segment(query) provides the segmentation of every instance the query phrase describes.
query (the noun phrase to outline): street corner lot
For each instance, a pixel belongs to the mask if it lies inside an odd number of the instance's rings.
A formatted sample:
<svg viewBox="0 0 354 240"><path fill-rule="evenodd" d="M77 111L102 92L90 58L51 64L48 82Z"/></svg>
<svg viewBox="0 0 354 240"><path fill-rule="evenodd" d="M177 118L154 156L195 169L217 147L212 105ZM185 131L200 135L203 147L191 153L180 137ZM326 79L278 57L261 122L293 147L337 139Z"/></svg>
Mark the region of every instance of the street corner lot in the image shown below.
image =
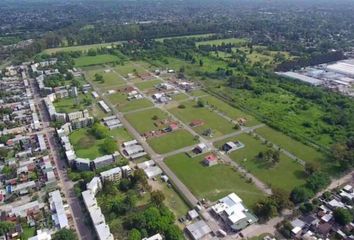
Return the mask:
<svg viewBox="0 0 354 240"><path fill-rule="evenodd" d="M281 153L279 163L272 167L268 166L263 162L257 158L258 153L266 151L269 147L253 136L246 134L242 134L242 135L221 141L216 143L215 146L220 148L222 145L228 141L239 141L243 143L245 147L235 151L231 152L229 155L231 159L240 164L245 168L252 174L265 183L271 187L275 188L279 188L284 190L290 193L290 192L294 187L299 186L305 183L306 177L303 166L292 159Z"/></svg>
<svg viewBox="0 0 354 240"><path fill-rule="evenodd" d="M256 129L255 132L271 142L284 149L290 152L299 158L305 161L316 165L320 167L324 167L323 164L325 160L325 155L317 150L298 141L280 132L269 127L261 127L263 128Z"/></svg>
<svg viewBox="0 0 354 240"><path fill-rule="evenodd" d="M102 68L91 70L86 71L86 75L88 79L89 80L93 83L95 87L99 88L101 91L105 91L117 88L125 84L125 81L113 70L107 69L109 68L103 68L102 66ZM103 76L104 81L100 82L99 81L95 81L95 74L99 74Z"/></svg>
<svg viewBox="0 0 354 240"><path fill-rule="evenodd" d="M194 101L189 101L181 103L186 108L176 107L168 110L186 124L192 127L197 133L202 134L208 129L212 129L212 135L209 137L216 137L231 133L235 131L234 125L216 113L205 107L198 107ZM195 125L196 121L200 124Z"/></svg>
<svg viewBox="0 0 354 240"><path fill-rule="evenodd" d="M254 118L254 117L247 114L240 110L217 98L210 95L208 95L201 98L210 106L214 108L218 111L222 113L236 121L240 119L242 119L246 120L245 126L250 127L251 127L261 123Z"/></svg>
<svg viewBox="0 0 354 240"><path fill-rule="evenodd" d="M162 84L162 81L158 79L154 79L152 80L146 80L142 82L136 83L135 84L136 87L142 91L145 91L154 90L156 85L160 84L161 82Z"/></svg>
<svg viewBox="0 0 354 240"><path fill-rule="evenodd" d="M175 150L181 149L198 143L199 142L195 140L194 136L187 131L182 129L180 129L166 134L159 137L155 137L148 140L148 144L153 148L156 153L162 154L174 151Z"/></svg>
<svg viewBox="0 0 354 240"><path fill-rule="evenodd" d="M126 118L141 135L142 133L142 135L147 132L159 130L159 129L167 127L167 125L163 124L159 124L168 118L167 114L157 108L152 108L145 110L141 111L132 113L129 113L125 115Z"/></svg>
<svg viewBox="0 0 354 240"><path fill-rule="evenodd" d="M240 196L248 207L253 207L255 203L265 197L263 193L254 185L250 183L235 170L231 167L220 163L217 165L210 167L203 166L202 160L207 155L204 155L193 158L188 157L184 152L165 159L165 162L168 166L177 176L192 192L198 199L205 198L211 201L216 201L230 193L234 192Z"/></svg>
<svg viewBox="0 0 354 240"><path fill-rule="evenodd" d="M152 102L145 98L141 99L136 99L128 100L128 96L126 93L119 92L112 94L108 95L109 100L119 111L124 113L141 109L150 107L154 106Z"/></svg>

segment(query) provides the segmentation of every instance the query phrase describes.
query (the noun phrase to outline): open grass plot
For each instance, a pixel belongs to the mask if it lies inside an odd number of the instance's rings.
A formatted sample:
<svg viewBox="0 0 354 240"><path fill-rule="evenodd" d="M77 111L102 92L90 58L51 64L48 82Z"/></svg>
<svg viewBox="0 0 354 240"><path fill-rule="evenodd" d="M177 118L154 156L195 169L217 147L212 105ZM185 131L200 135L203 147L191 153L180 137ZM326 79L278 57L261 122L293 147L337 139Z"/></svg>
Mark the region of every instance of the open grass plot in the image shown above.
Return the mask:
<svg viewBox="0 0 354 240"><path fill-rule="evenodd" d="M91 56L84 56L74 59L75 65L77 67L81 67L95 65L99 65L109 63L111 63L119 60L120 59L116 56L107 54L101 54L103 55Z"/></svg>
<svg viewBox="0 0 354 240"><path fill-rule="evenodd" d="M153 103L147 99L136 99L128 100L128 98L127 94L123 93L116 93L109 95L108 98L113 105L121 112L128 112L140 109L151 107L153 106Z"/></svg>
<svg viewBox="0 0 354 240"><path fill-rule="evenodd" d="M118 128L115 129L111 130L110 131L110 135L116 139L120 144L124 142L126 142L134 139L132 135L128 132L126 128L122 127Z"/></svg>
<svg viewBox="0 0 354 240"><path fill-rule="evenodd" d="M134 75L146 72L145 68L143 67L146 67L146 64L139 62L128 62L123 65L117 65L114 69L120 74L125 77L128 77L128 74L132 74Z"/></svg>
<svg viewBox="0 0 354 240"><path fill-rule="evenodd" d="M91 70L86 71L86 77L98 88L103 91L104 91L116 88L125 84L125 81L116 73L112 70L101 67L102 68ZM98 75L102 76L103 80L101 81L96 81L96 75Z"/></svg>
<svg viewBox="0 0 354 240"><path fill-rule="evenodd" d="M162 122L166 119L167 119L167 114L157 108L148 109L148 110L127 114L125 116L126 118L140 134L142 134L151 131L160 129L166 127L164 124L158 125Z"/></svg>
<svg viewBox="0 0 354 240"><path fill-rule="evenodd" d="M220 39L207 41L203 41L199 42L196 44L197 46L204 45L210 45L221 46L223 44L233 44L242 46L243 45L247 44L248 40L244 38L229 38L227 39Z"/></svg>
<svg viewBox="0 0 354 240"><path fill-rule="evenodd" d="M199 97L207 95L207 93L205 91L201 90L195 90L188 93L190 94L190 95L195 97Z"/></svg>
<svg viewBox="0 0 354 240"><path fill-rule="evenodd" d="M151 89L155 89L155 86L161 83L162 83L162 81L158 79L154 79L156 80L150 80L142 82L137 83L134 85L142 91L151 90Z"/></svg>
<svg viewBox="0 0 354 240"><path fill-rule="evenodd" d="M215 201L233 192L237 194L241 197L248 207L252 207L256 202L264 197L262 192L252 184L247 182L247 180L240 176L238 172L233 169L232 167L221 164L216 165L211 167L207 167L202 164L203 156L199 156L194 158L190 158L185 154L179 154L168 158L164 160L169 167L178 177L192 192L197 198L204 198Z"/></svg>
<svg viewBox="0 0 354 240"><path fill-rule="evenodd" d="M180 107L170 109L169 111L185 123L191 126L197 133L205 135L211 137L215 137L227 134L235 131L234 125L209 109L205 107L200 107L196 106L196 102L192 101L182 103L183 107L179 106ZM211 134L206 134L209 128L211 130Z"/></svg>
<svg viewBox="0 0 354 240"><path fill-rule="evenodd" d="M93 101L91 95L89 94L79 94L78 97L70 97L58 99L56 99L53 103L55 107L57 112L62 113L68 113L77 111L81 111L85 109L87 109L91 107Z"/></svg>
<svg viewBox="0 0 354 240"><path fill-rule="evenodd" d="M148 140L148 144L153 148L155 152L162 154L166 153L199 143L195 140L194 136L187 131L185 130L176 130L178 131L171 132L159 137L155 137Z"/></svg>
<svg viewBox="0 0 354 240"><path fill-rule="evenodd" d="M254 131L271 142L290 152L303 160L307 162L310 162L318 165L319 167L321 164L321 162L323 162L325 157L324 154L323 154L315 149L304 144L291 138L284 134L269 127L263 127Z"/></svg>
<svg viewBox="0 0 354 240"><path fill-rule="evenodd" d="M182 101L188 99L188 96L186 94L182 93L179 93L174 95L173 94L172 99L175 101Z"/></svg>
<svg viewBox="0 0 354 240"><path fill-rule="evenodd" d="M273 166L270 166L269 163L265 162L257 157L259 152L264 152L270 148L254 137L246 134L242 134L242 135L216 143L215 145L218 147L230 140L234 141L238 141L242 142L246 146L243 148L235 151L229 154L229 155L233 160L242 165L251 173L262 181L270 186L270 187L279 188L289 192L296 186L299 186L305 183L305 174L303 166L283 154L280 154L280 161Z"/></svg>
<svg viewBox="0 0 354 240"><path fill-rule="evenodd" d="M114 43L109 43L93 44L87 45L73 46L69 47L53 48L47 49L43 51L44 53L51 54L59 52L63 52L80 51L87 51L91 49L97 49L103 47L109 47L113 45L117 45L121 43L119 42L112 42Z"/></svg>
<svg viewBox="0 0 354 240"><path fill-rule="evenodd" d="M92 160L100 156L106 155L102 149L102 144L104 143L104 139L96 139L94 135L89 132L91 131L87 128L82 128L71 133L69 136L70 141L74 148L75 152L78 157L91 159Z"/></svg>
<svg viewBox="0 0 354 240"><path fill-rule="evenodd" d="M253 126L259 124L259 123L254 117L247 114L238 109L231 106L225 102L215 97L211 96L207 96L202 99L209 105L228 116L229 117L234 119L235 120L242 118L246 120L246 126Z"/></svg>

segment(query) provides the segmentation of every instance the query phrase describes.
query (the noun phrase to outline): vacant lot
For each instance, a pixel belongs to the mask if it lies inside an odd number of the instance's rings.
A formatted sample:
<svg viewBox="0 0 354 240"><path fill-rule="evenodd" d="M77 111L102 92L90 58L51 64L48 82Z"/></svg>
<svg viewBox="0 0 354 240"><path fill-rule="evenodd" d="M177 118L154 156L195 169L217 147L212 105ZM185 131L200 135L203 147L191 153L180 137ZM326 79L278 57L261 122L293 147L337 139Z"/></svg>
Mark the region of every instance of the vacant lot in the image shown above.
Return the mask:
<svg viewBox="0 0 354 240"><path fill-rule="evenodd" d="M75 152L78 157L91 159L92 160L100 156L101 156L105 155L101 148L102 145L104 141L104 139L97 139L91 134L89 129L85 128L74 131L69 136L70 141L74 148Z"/></svg>
<svg viewBox="0 0 354 240"><path fill-rule="evenodd" d="M234 192L240 196L243 199L247 206L252 207L256 202L265 196L251 183L247 183L245 179L239 175L239 173L232 168L221 164L210 167L205 167L201 162L204 156L194 157L196 158L190 158L185 154L178 154L165 160L166 164L170 167L179 178L192 192L197 198L206 198L212 201L216 201L220 198L225 196L230 193Z"/></svg>
<svg viewBox="0 0 354 240"><path fill-rule="evenodd" d="M228 39L221 39L206 41L199 42L198 41L197 46L204 45L214 45L219 46L223 44L233 44L242 46L248 42L248 40L243 38L230 38Z"/></svg>
<svg viewBox="0 0 354 240"><path fill-rule="evenodd" d="M75 59L75 66L78 67L82 67L87 66L104 64L114 62L120 59L118 57L113 55L103 54L104 55L90 56L83 56Z"/></svg>
<svg viewBox="0 0 354 240"><path fill-rule="evenodd" d="M154 151L161 154L166 153L192 145L197 143L197 141L195 141L194 136L189 133L188 131L184 130L178 130L167 134L160 137L156 137L148 140L149 145L154 149Z"/></svg>
<svg viewBox="0 0 354 240"><path fill-rule="evenodd" d="M113 71L104 71L107 70L103 68L98 70L87 71L86 74L87 78L98 88L102 91L105 91L117 88L125 84L125 82L118 74ZM96 81L95 79L95 75L100 75L103 77L103 81Z"/></svg>
<svg viewBox="0 0 354 240"><path fill-rule="evenodd" d="M141 62L135 62L129 61L131 62L128 62L123 65L117 65L114 69L120 74L125 77L129 76L128 75L128 73L133 74L143 73L146 72L145 67L149 66L145 63Z"/></svg>
<svg viewBox="0 0 354 240"><path fill-rule="evenodd" d="M202 134L206 130L210 128L212 131L212 137L224 135L230 133L234 131L234 125L212 111L205 107L200 107L196 106L196 102L193 101L185 102L183 104L185 108L181 108L179 107L170 109L169 111L181 120L187 124L190 124L191 122L196 120L201 121L205 124L194 128L198 133Z"/></svg>
<svg viewBox="0 0 354 240"><path fill-rule="evenodd" d="M155 80L150 80L142 82L137 83L134 85L142 91L153 89L155 88L155 85L162 83L162 81L157 79Z"/></svg>
<svg viewBox="0 0 354 240"><path fill-rule="evenodd" d="M265 163L264 161L258 159L257 156L259 152L264 152L269 149L265 144L251 136L246 134L244 134L237 137L229 139L214 144L218 147L224 143L231 140L236 141L237 140L245 144L245 147L231 153L230 156L233 160L242 165L251 173L267 184L272 187L280 188L289 192L296 186L304 184L305 180L305 175L303 167L298 163L294 162L294 161L283 154L280 154L280 162L273 166L269 166L269 163Z"/></svg>
<svg viewBox="0 0 354 240"><path fill-rule="evenodd" d="M263 127L254 131L270 141L271 142L290 152L305 161L320 165L322 161L324 161L325 156L321 153L315 149L304 144L289 137L284 134L269 127Z"/></svg>
<svg viewBox="0 0 354 240"><path fill-rule="evenodd" d="M108 98L113 105L116 106L117 109L122 112L127 112L136 110L153 106L153 104L147 99L143 99L127 100L127 94L121 93L116 93L108 96Z"/></svg>
<svg viewBox="0 0 354 240"><path fill-rule="evenodd" d="M111 43L106 43L98 44L84 45L67 47L55 48L48 49L44 50L44 53L50 54L60 52L80 51L87 51L90 49L95 49L103 47L108 47L114 45L120 44L120 42L115 42Z"/></svg>
<svg viewBox="0 0 354 240"><path fill-rule="evenodd" d="M259 123L254 117L247 114L238 109L231 106L223 101L218 99L218 98L211 96L207 96L202 99L209 105L233 119L236 120L239 118L243 118L247 120L246 125L247 126L253 126L259 124Z"/></svg>
<svg viewBox="0 0 354 240"><path fill-rule="evenodd" d="M139 133L142 134L146 132L155 130L160 129L166 127L165 125L158 126L155 124L167 118L167 114L166 114L159 109L157 108L153 108L144 111L133 113L127 114L125 115L126 119L130 122Z"/></svg>

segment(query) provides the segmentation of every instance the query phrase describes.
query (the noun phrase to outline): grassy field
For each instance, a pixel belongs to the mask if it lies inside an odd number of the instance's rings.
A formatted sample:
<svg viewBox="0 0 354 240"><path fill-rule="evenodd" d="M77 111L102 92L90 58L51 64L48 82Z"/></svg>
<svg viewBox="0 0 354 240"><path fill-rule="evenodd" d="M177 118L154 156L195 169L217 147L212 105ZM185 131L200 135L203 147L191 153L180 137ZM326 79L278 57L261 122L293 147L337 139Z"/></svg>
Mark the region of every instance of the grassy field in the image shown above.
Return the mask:
<svg viewBox="0 0 354 240"><path fill-rule="evenodd" d="M101 156L105 155L101 147L104 142L104 139L97 139L91 134L89 129L87 128L82 128L71 133L69 136L70 141L74 148L75 152L78 157L91 159L92 160L100 156Z"/></svg>
<svg viewBox="0 0 354 240"><path fill-rule="evenodd" d="M213 36L215 34L196 34L194 35L187 35L172 37L160 38L154 39L157 41L162 42L167 39L172 39L187 38L200 38Z"/></svg>
<svg viewBox="0 0 354 240"><path fill-rule="evenodd" d="M204 125L194 128L197 132L201 134L208 128L212 129L212 133L213 137L224 135L230 133L234 131L234 125L218 115L205 107L197 107L195 101L183 102L183 104L185 107L184 109L180 108L173 108L169 110L169 111L185 123L190 124L194 120L200 120L204 121Z"/></svg>
<svg viewBox="0 0 354 240"><path fill-rule="evenodd" d="M201 90L195 90L189 93L190 95L195 97L199 97L207 95L207 93L205 91Z"/></svg>
<svg viewBox="0 0 354 240"><path fill-rule="evenodd" d="M251 173L267 184L272 187L280 188L289 192L296 186L301 185L305 183L305 175L303 167L298 163L294 162L294 161L283 154L280 154L280 162L273 167L266 166L265 162L262 162L256 158L259 152L264 152L269 148L259 140L258 140L253 137L243 133L243 135L222 141L215 144L218 147L222 146L225 142L230 141L235 141L237 140L245 144L245 147L234 152L230 153L230 157L236 162L242 165Z"/></svg>
<svg viewBox="0 0 354 240"><path fill-rule="evenodd" d="M158 79L154 79L156 80L150 80L142 82L137 83L134 85L142 91L148 90L155 89L155 85L162 83L162 81Z"/></svg>
<svg viewBox="0 0 354 240"><path fill-rule="evenodd" d="M99 70L95 70L87 71L86 73L86 77L98 88L102 91L106 91L109 90L114 89L125 84L126 83L119 75L112 71L111 72L107 72L103 71L106 70L103 68ZM102 82L95 81L95 74L99 74L103 76L104 81Z"/></svg>
<svg viewBox="0 0 354 240"><path fill-rule="evenodd" d="M219 111L223 113L229 117L234 119L235 121L239 118L245 118L247 121L246 126L253 126L259 124L259 123L254 117L247 114L238 109L231 106L223 101L218 99L218 98L211 96L207 96L202 99L209 105L214 107Z"/></svg>
<svg viewBox="0 0 354 240"><path fill-rule="evenodd" d="M116 56L107 54L102 54L104 55L90 56L84 56L74 59L75 65L77 67L81 67L95 65L99 65L113 62L118 60L120 59Z"/></svg>
<svg viewBox="0 0 354 240"><path fill-rule="evenodd" d="M231 38L227 39L220 39L207 41L203 41L199 42L196 44L197 46L204 45L214 45L219 46L223 44L230 44L241 45L239 46L245 45L248 41L247 39L241 38Z"/></svg>
<svg viewBox="0 0 354 240"><path fill-rule="evenodd" d="M79 94L77 98L67 97L69 98L63 98L55 100L53 104L54 104L55 107L57 112L62 113L68 113L76 111L79 111L90 108L90 106L93 104L89 104L85 103L84 99L88 99L92 102L92 98L91 94L85 94L87 95L81 94Z"/></svg>
<svg viewBox="0 0 354 240"><path fill-rule="evenodd" d="M143 111L134 113L126 114L125 116L126 118L140 134L142 134L146 132L156 130L160 128L163 128L163 126L159 127L155 126L154 122L156 122L153 118L155 115L158 119L159 120L163 120L167 118L167 115L159 109L157 108L153 108Z"/></svg>
<svg viewBox="0 0 354 240"><path fill-rule="evenodd" d="M188 99L188 96L187 95L183 93L178 93L180 94L173 95L172 98L174 101L180 101Z"/></svg>
<svg viewBox="0 0 354 240"><path fill-rule="evenodd" d="M192 145L197 143L197 141L195 141L194 136L189 133L188 131L184 130L178 130L160 137L156 137L148 140L148 144L154 149L154 151L161 154L166 153Z"/></svg>
<svg viewBox="0 0 354 240"><path fill-rule="evenodd" d="M149 65L147 63L143 62L135 62L131 61L129 62L128 62L123 65L117 65L114 69L123 76L126 77L128 76L128 73L134 74L135 73L142 73L146 71L145 68L147 68Z"/></svg>
<svg viewBox="0 0 354 240"><path fill-rule="evenodd" d="M325 156L320 152L315 149L304 144L289 137L284 134L269 127L263 127L254 131L270 141L271 142L290 152L303 160L307 162L310 162L316 164L320 166L322 161L324 161Z"/></svg>
<svg viewBox="0 0 354 240"><path fill-rule="evenodd" d="M151 107L154 105L147 99L141 99L128 101L127 99L127 95L122 93L116 93L108 96L108 98L113 105L115 105L118 110L122 112L127 112L136 110L149 107Z"/></svg>
<svg viewBox="0 0 354 240"><path fill-rule="evenodd" d="M110 131L111 136L115 138L120 144L124 142L129 141L134 139L132 135L123 127L119 128L117 128Z"/></svg>
<svg viewBox="0 0 354 240"><path fill-rule="evenodd" d="M50 54L56 53L58 52L62 52L79 51L87 51L90 49L95 49L103 47L108 47L114 45L120 44L120 42L115 42L111 43L106 43L98 44L84 45L67 47L55 48L47 49L43 51L43 53Z"/></svg>
<svg viewBox="0 0 354 240"><path fill-rule="evenodd" d="M168 166L191 191L195 195L199 198L206 198L212 201L215 201L225 196L230 193L234 192L240 196L243 199L247 206L252 207L256 202L264 197L264 195L253 184L249 183L232 168L228 166L220 164L210 167L205 167L201 162L204 156L199 156L194 158L190 158L185 154L179 154L166 159L165 161Z"/></svg>
<svg viewBox="0 0 354 240"><path fill-rule="evenodd" d="M27 240L32 237L36 235L36 229L34 227L30 227L26 225L24 225L22 226L23 230L23 233L22 231L21 238L19 239L23 240Z"/></svg>

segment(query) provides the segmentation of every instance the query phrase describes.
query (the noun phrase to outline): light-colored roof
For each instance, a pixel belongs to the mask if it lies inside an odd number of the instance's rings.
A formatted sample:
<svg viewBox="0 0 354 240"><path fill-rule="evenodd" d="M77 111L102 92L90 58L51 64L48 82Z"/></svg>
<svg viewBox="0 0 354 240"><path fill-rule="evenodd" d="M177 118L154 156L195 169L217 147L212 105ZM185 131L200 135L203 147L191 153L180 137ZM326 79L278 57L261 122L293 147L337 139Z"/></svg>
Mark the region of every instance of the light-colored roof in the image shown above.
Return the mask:
<svg viewBox="0 0 354 240"><path fill-rule="evenodd" d="M191 235L192 235L193 239L197 240L202 238L211 232L211 230L209 226L204 222L206 221L201 220L187 226L186 228Z"/></svg>

